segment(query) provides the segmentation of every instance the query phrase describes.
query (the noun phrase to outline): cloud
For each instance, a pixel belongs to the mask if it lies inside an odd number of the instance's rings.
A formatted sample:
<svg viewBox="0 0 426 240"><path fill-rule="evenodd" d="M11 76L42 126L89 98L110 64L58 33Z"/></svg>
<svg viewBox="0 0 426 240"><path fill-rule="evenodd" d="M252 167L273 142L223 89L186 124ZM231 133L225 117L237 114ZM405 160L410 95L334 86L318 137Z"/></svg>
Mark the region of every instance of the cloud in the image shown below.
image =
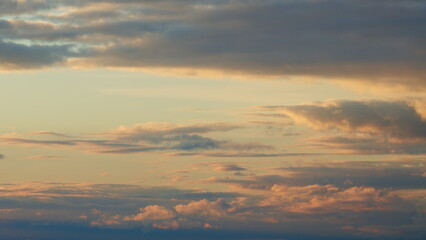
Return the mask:
<svg viewBox="0 0 426 240"><path fill-rule="evenodd" d="M215 217L219 217L227 215L227 213L231 208L232 207L223 200L225 199L219 199L213 202L208 201L207 199L202 199L204 200L194 201L187 204L180 204L176 206L175 205L175 209L178 213L186 215L201 215Z"/></svg>
<svg viewBox="0 0 426 240"><path fill-rule="evenodd" d="M269 173L249 175L244 178L239 178L235 179L229 178L211 178L203 181L206 183L219 183L226 184L244 190L261 190L265 191L271 189L273 185L277 184L292 187L300 187L310 185L332 185L339 188L362 187L367 186L379 189L387 188L398 189L422 189L426 187L424 180L423 174L426 170L423 158L415 159L404 159L389 161L350 161L348 160L334 161L301 162L288 164L290 166L285 166L278 168L273 168Z"/></svg>
<svg viewBox="0 0 426 240"><path fill-rule="evenodd" d="M0 213L4 214L7 213L5 214L9 213L12 213L20 210L22 209L16 208L14 209L0 209Z"/></svg>
<svg viewBox="0 0 426 240"><path fill-rule="evenodd" d="M185 156L206 157L213 157L218 158L216 157L225 158L260 158L281 157L304 156L323 155L325 154L302 153L263 153L241 152L205 152L201 153L187 152L184 152L180 153L168 153L164 155L169 156Z"/></svg>
<svg viewBox="0 0 426 240"><path fill-rule="evenodd" d="M36 1L29 1L9 0L4 0L0 2L0 16L3 15L10 15L28 13L46 9L53 7L53 1L46 0Z"/></svg>
<svg viewBox="0 0 426 240"><path fill-rule="evenodd" d="M144 123L136 124L130 127L122 126L115 130L108 133L107 134L115 137L119 139L134 140L145 139L149 137L155 138L160 135L174 135L195 134L199 134L213 132L228 131L241 127L236 124L224 123L206 123L184 124L174 124L166 122L150 122Z"/></svg>
<svg viewBox="0 0 426 240"><path fill-rule="evenodd" d="M59 156L45 155L32 155L34 156L29 156L24 159L31 160L45 160L49 159L56 160L61 159L63 158Z"/></svg>
<svg viewBox="0 0 426 240"><path fill-rule="evenodd" d="M156 205L151 205L140 209L140 213L136 214L136 215L124 218L125 221L133 221L154 220L163 220L172 218L175 216L173 212L162 206Z"/></svg>
<svg viewBox="0 0 426 240"><path fill-rule="evenodd" d="M27 45L10 42L7 42L0 38L0 70L8 71L13 70L31 69L35 68L48 67L54 65L60 65L68 58L76 55L76 53L72 52L71 49L72 46L68 45L43 45L35 44Z"/></svg>
<svg viewBox="0 0 426 240"><path fill-rule="evenodd" d="M293 212L308 213L323 213L342 212L346 211L353 212L378 211L396 211L410 210L412 206L403 201L400 197L384 190L379 190L369 187L355 187L344 189L339 189L332 185L311 185L300 187L293 187L273 185L271 189L273 193L271 197L263 201L260 205L280 205L282 210Z"/></svg>
<svg viewBox="0 0 426 240"><path fill-rule="evenodd" d="M0 15L6 16L2 32L8 39L31 42L34 47L28 48L23 45L12 45L11 49L3 48L3 59L0 63L5 70L8 66L20 69L48 66L66 62L70 65L123 68L154 69L175 69L192 72L213 71L224 72L228 74L265 76L336 79L345 80L349 79L359 82L409 88L415 92L425 89L424 75L425 33L423 26L426 20L424 16L425 3L416 0L400 1L377 0L368 2L355 0L321 0L317 1L269 0L244 1L218 0L205 2L200 0L124 1L99 0L95 1L16 1L8 0L1 3ZM67 41L83 50L84 54L72 55L65 46L46 47L34 45L38 40L54 46Z"/></svg>
<svg viewBox="0 0 426 240"><path fill-rule="evenodd" d="M121 126L115 130L105 133L104 135L121 142L160 144L165 148L180 150L214 149L230 149L245 150L270 149L273 147L257 143L245 143L241 144L225 140L217 140L199 135L215 132L223 132L232 130L242 127L235 124L223 123L208 123L186 124L179 124L152 122L133 125L132 127Z"/></svg>
<svg viewBox="0 0 426 240"><path fill-rule="evenodd" d="M244 171L248 169L241 167L236 164L232 163L217 163L215 169L214 167L214 171L222 172L237 171Z"/></svg>
<svg viewBox="0 0 426 240"><path fill-rule="evenodd" d="M0 141L9 144L18 144L33 146L63 146L76 145L76 143L72 141L51 140L35 140L31 139L15 138L0 138Z"/></svg>
<svg viewBox="0 0 426 240"><path fill-rule="evenodd" d="M32 237L35 232L42 237L53 237L52 233L64 234L69 229L90 240L98 230L131 239L142 234L150 239L164 238L173 229L172 237L186 229L189 236L205 239L212 234L234 232L237 237L245 236L245 232L249 231L251 236L263 236L265 229L275 232L267 238L274 239L287 238L288 233L292 240L307 235L307 239L317 239L309 236L318 236L326 230L343 239L347 236L356 236L361 232L368 238L383 236L404 236L411 233L414 237L421 236L424 231L421 224L416 223L413 219L420 216L416 208L421 206L400 197L390 189L382 189L365 186L340 188L331 184L311 184L300 186L290 186L276 183L260 192L253 192L249 195L209 192L202 190L182 190L171 188L116 184L76 184L40 183L0 184L0 202L6 221L1 226L0 237L8 239L19 239L23 235L16 235L17 232L31 234L27 239L43 239ZM384 232L364 231L369 229L392 229ZM330 219L339 219L335 224L330 225ZM9 232L16 233L10 236Z"/></svg>
<svg viewBox="0 0 426 240"><path fill-rule="evenodd" d="M81 138L72 137L59 133L44 131L35 132L28 134L22 134L14 133L0 135L0 143L15 145L32 146L60 147L64 149L73 150L81 150L95 153L110 154L127 154L148 152L179 151L202 151L211 149L215 149L239 151L247 151L252 153L256 151L273 150L273 146L255 142L240 143L229 140L218 140L202 135L207 134L224 132L233 130L242 127L235 124L225 123L205 123L189 124L155 123L154 122L137 124L130 127L122 126L112 131L96 134L88 134ZM42 136L44 139L37 139Z"/></svg>
<svg viewBox="0 0 426 240"><path fill-rule="evenodd" d="M29 134L32 135L44 135L48 136L61 137L67 138L69 136L60 133L47 131L36 131L38 132L33 132Z"/></svg>
<svg viewBox="0 0 426 240"><path fill-rule="evenodd" d="M366 132L378 134L391 138L402 139L426 139L426 123L414 107L407 102L403 101L388 102L375 100L377 101L332 101L323 103L292 106L278 107L277 110L289 116L300 124L305 124L316 129L330 129L335 128L347 132Z"/></svg>
<svg viewBox="0 0 426 240"><path fill-rule="evenodd" d="M422 154L426 153L425 149L426 144L424 140L420 141L400 140L384 139L380 137L362 136L334 136L328 137L317 137L306 139L308 143L307 146L312 148L327 149L332 149L336 150L341 153L346 154L418 154Z"/></svg>
<svg viewBox="0 0 426 240"><path fill-rule="evenodd" d="M5 203L4 207L10 203L10 208L17 208L19 204L19 199L24 197L31 201L36 201L31 204L24 206L29 207L38 207L43 206L43 208L55 208L62 204L59 199L64 199L70 207L82 207L90 210L97 209L103 206L98 204L102 198L110 199L104 204L111 204L116 207L126 209L140 209L142 205L146 206L162 204L175 206L176 201L195 201L204 199L233 198L244 196L243 194L228 192L215 192L191 190L191 189L182 190L170 187L166 187L144 186L128 184L92 184L32 182L18 184L0 184L0 196L3 198L17 199L18 202L13 203L11 202ZM86 201L87 205L83 206L81 201ZM124 206L122 201L127 202ZM100 210L95 211L98 214Z"/></svg>
<svg viewBox="0 0 426 240"><path fill-rule="evenodd" d="M180 227L180 226L178 222L174 220L175 221L170 222L166 222L158 223L153 224L153 227L160 229L179 229Z"/></svg>
<svg viewBox="0 0 426 240"><path fill-rule="evenodd" d="M426 122L422 114L422 105L410 100L400 101L390 101L370 100L368 101L335 101L321 102L291 106L270 106L264 107L264 110L277 111L288 116L294 120L297 124L306 125L316 130L334 132L330 130L338 130L339 134L333 136L313 137L305 139L311 147L331 149L335 149L344 153L359 154L423 154L426 145Z"/></svg>

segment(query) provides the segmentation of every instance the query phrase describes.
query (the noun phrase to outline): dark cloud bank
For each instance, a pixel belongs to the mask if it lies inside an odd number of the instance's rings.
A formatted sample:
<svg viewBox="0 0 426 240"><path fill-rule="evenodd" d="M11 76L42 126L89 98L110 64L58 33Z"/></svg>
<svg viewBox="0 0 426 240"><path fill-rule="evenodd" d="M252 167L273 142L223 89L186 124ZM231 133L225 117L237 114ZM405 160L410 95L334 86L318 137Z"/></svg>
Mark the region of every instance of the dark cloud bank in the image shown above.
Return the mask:
<svg viewBox="0 0 426 240"><path fill-rule="evenodd" d="M46 1L9 1L2 1L0 13L3 17L0 23L1 38L0 47L0 66L6 70L36 68L60 64L132 68L180 68L196 70L208 69L240 74L288 77L321 77L341 79L355 79L360 82L382 83L394 87L402 86L417 90L425 88L425 44L426 2L417 0L398 1L380 0L367 1L353 0L330 0L308 1L278 0L196 1L192 0L132 1ZM67 7L65 13L55 14L60 7Z"/></svg>

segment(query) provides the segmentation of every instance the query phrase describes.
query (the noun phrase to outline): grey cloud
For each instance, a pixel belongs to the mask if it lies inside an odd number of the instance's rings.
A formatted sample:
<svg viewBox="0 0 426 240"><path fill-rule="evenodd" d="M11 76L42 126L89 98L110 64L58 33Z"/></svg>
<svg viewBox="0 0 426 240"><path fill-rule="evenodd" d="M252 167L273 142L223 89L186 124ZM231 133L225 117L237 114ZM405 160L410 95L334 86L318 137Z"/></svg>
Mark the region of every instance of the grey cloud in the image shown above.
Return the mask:
<svg viewBox="0 0 426 240"><path fill-rule="evenodd" d="M414 72L422 73L424 47L419 41L424 38L424 31L419 24L407 24L411 22L425 22L421 8L408 8L403 4L390 3L383 1L368 3L356 1L314 1L254 1L249 3L236 1L228 3L208 11L198 11L187 20L183 20L181 26L161 34L146 39L142 45L119 45L98 53L104 60L104 64L113 66L184 67L216 69L256 74L279 75L305 75L351 78L371 78L378 79L389 78L400 84L407 84L397 78L414 78L410 82L424 87L420 74L416 78ZM376 11L377 6L387 6L381 11ZM408 31L414 34L402 34ZM384 37L387 41L383 42Z"/></svg>
<svg viewBox="0 0 426 240"><path fill-rule="evenodd" d="M302 156L304 156L325 155L323 154L301 153L263 153L241 152L205 152L201 153L187 152L183 152L179 153L170 153L166 155L173 156L186 156L207 157L211 157L232 158L245 158L243 157L252 158L259 158L280 157Z"/></svg>
<svg viewBox="0 0 426 240"><path fill-rule="evenodd" d="M307 146L316 148L325 149L333 149L345 154L422 154L426 153L426 145L425 141L416 141L412 142L408 141L394 141L388 140L378 137L367 137L345 136L338 136L334 137L323 137L311 138L307 140L308 142Z"/></svg>
<svg viewBox="0 0 426 240"><path fill-rule="evenodd" d="M207 149L217 148L219 147L221 143L220 141L216 141L210 138L204 137L197 135L178 135L168 138L167 138L162 141L171 142L176 142L173 147L173 148L181 150Z"/></svg>
<svg viewBox="0 0 426 240"><path fill-rule="evenodd" d="M0 143L19 145L36 146L59 146L71 150L82 150L96 153L113 154L128 154L146 152L158 152L170 150L185 151L204 151L210 149L215 149L241 151L261 151L274 149L272 146L254 142L240 143L229 140L218 140L208 137L200 135L215 132L221 132L228 131L238 128L235 124L221 123L176 124L152 122L139 124L129 127L121 126L115 130L109 132L97 134L90 134L90 138L84 138L70 137L60 133L45 131L34 132L29 134L31 138L25 137L4 137L0 138ZM61 138L61 140L51 139L46 140L45 137L52 138ZM43 139L36 139L38 138L43 137Z"/></svg>
<svg viewBox="0 0 426 240"><path fill-rule="evenodd" d="M213 140L206 138L207 140L203 138L196 137L189 139L181 139L174 141L174 145L167 145L168 139L158 143L166 143L162 145L157 145L137 143L109 140L66 140L68 141L60 140L44 140L21 138L0 138L0 142L7 144L17 145L38 146L60 146L67 147L71 150L82 150L96 153L111 154L128 154L146 152L169 150L191 150L215 148L221 147Z"/></svg>
<svg viewBox="0 0 426 240"><path fill-rule="evenodd" d="M426 140L426 122L421 116L414 106L405 101L334 101L322 103L291 106L276 107L275 110L283 113L293 118L296 122L310 126L317 129L327 129L336 128L343 131L350 132L368 132L381 135L385 137L401 139L401 140L408 139L414 140L418 139L422 140Z"/></svg>
<svg viewBox="0 0 426 240"><path fill-rule="evenodd" d="M2 154L0 154L0 159L4 159L5 156Z"/></svg>
<svg viewBox="0 0 426 240"><path fill-rule="evenodd" d="M113 141L105 140L76 140L72 139L68 140L41 140L37 139L17 138L0 138L0 142L7 144L17 145L36 146L60 146L66 149L75 150L80 150L92 152L96 153L113 154L124 154L163 150L167 148L146 145L142 144L133 144Z"/></svg>
<svg viewBox="0 0 426 240"><path fill-rule="evenodd" d="M4 0L0 1L0 16L4 15L8 15L21 14L34 12L42 10L50 9L54 7L54 1L48 0L29 1L7 0Z"/></svg>
<svg viewBox="0 0 426 240"><path fill-rule="evenodd" d="M30 29L24 34L11 32L8 37L33 41L40 38L57 44L59 40L67 39L75 44L87 43L87 55L80 55L80 60L84 63L88 62L98 66L113 67L162 68L166 67L216 70L253 75L319 77L346 79L403 86L416 90L424 89L425 43L426 33L423 26L426 21L425 3L417 0L399 1L388 1L384 0L366 1L348 0L343 2L338 0L302 1L285 0L222 1L81 1L42 1L36 6L30 1L17 4L17 1L5 1L2 11L17 15L28 10L34 17L54 24L55 28L41 33ZM56 17L34 12L40 9L54 9L61 6L75 6L75 11L64 16ZM113 7L99 6L97 10L84 8L88 6L102 3L111 3ZM103 23L96 22L95 15L105 19ZM63 52L61 57L67 59L71 57ZM108 46L100 49L96 46ZM54 64L48 60L46 64Z"/></svg>
<svg viewBox="0 0 426 240"><path fill-rule="evenodd" d="M166 148L180 150L215 149L253 150L259 150L272 149L273 147L259 143L238 143L227 140L217 140L200 135L215 132L223 132L233 130L242 127L235 124L225 123L209 123L187 124L155 123L143 123L128 127L123 126L113 131L105 133L104 135L117 140L117 141L139 143L137 142L146 142L152 144L161 144Z"/></svg>
<svg viewBox="0 0 426 240"><path fill-rule="evenodd" d="M21 69L27 69L45 67L53 65L61 64L69 57L77 55L70 50L71 46L69 45L62 45L54 46L40 45L34 44L29 46L27 45L3 41L5 40L0 39L0 69L6 70Z"/></svg>
<svg viewBox="0 0 426 240"><path fill-rule="evenodd" d="M217 178L205 180L206 183L213 182L228 184L247 189L268 190L276 184L292 187L300 187L317 184L322 185L330 184L344 189L347 188L368 186L381 189L383 188L402 189L422 189L426 187L426 183L423 175L426 170L424 165L425 161L421 159L417 160L390 161L373 162L365 161L351 161L310 163L301 164L301 166L293 166L283 167L276 169L277 174L252 175L243 179L221 178Z"/></svg>
<svg viewBox="0 0 426 240"><path fill-rule="evenodd" d="M265 106L262 110L278 112L285 114L299 124L308 126L316 130L339 130L339 134L303 139L308 144L305 146L323 149L333 149L342 153L357 154L424 154L426 147L426 121L423 115L424 110L422 106L410 100L391 101L368 100L364 101L337 101L319 102L307 104L291 106Z"/></svg>
<svg viewBox="0 0 426 240"><path fill-rule="evenodd" d="M175 135L189 135L206 133L213 132L223 132L233 130L241 127L236 124L226 123L207 123L185 124L175 124L164 122L150 122L146 123L136 124L130 127L123 126L113 131L106 133L105 134L121 140L130 140L134 141L143 140L151 138L153 139L150 141L156 141L156 137L160 138L164 136Z"/></svg>

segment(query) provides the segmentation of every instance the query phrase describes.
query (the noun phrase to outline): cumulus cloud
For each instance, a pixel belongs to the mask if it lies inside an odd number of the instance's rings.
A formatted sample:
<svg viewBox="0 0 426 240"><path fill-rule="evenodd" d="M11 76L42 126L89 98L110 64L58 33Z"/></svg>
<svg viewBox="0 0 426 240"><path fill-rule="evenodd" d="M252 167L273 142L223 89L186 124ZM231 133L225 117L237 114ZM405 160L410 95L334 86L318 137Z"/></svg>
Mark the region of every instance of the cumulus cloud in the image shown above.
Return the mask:
<svg viewBox="0 0 426 240"><path fill-rule="evenodd" d="M134 221L153 220L162 220L169 219L174 217L174 213L166 208L162 206L156 205L151 205L144 208L141 208L139 213L133 216L131 216L124 218L124 220L129 221Z"/></svg>
<svg viewBox="0 0 426 240"><path fill-rule="evenodd" d="M263 201L260 205L280 205L280 208L286 211L306 213L326 213L348 211L352 212L381 211L410 210L412 206L403 201L400 197L384 190L379 190L369 187L355 187L344 189L340 189L332 185L309 185L301 187L291 187L278 185L274 185L270 188L273 193L271 197Z"/></svg>
<svg viewBox="0 0 426 240"><path fill-rule="evenodd" d="M9 0L1 2L0 16L6 16L1 28L5 37L15 40L56 44L69 42L85 50L75 57L64 47L47 47L35 46L28 49L21 45L2 52L4 56L2 68L12 65L16 68L40 67L60 63L65 60L75 65L150 69L155 68L188 69L192 72L199 70L211 70L238 74L289 77L320 77L338 79L355 79L362 82L379 83L389 86L402 86L416 90L424 89L425 85L422 78L424 74L425 34L423 26L425 21L424 12L425 3L416 0L402 1L366 1L348 0L344 2L338 0L302 1L282 0L267 1L257 0L179 1L114 1L108 0L86 1L28 1ZM10 55L22 56L15 62ZM21 14L31 15L31 21ZM35 59L34 52L43 57ZM25 60L21 65L18 60Z"/></svg>
<svg viewBox="0 0 426 240"><path fill-rule="evenodd" d="M154 222L153 227L160 229L179 229L180 227L179 223L176 220L169 222L155 223Z"/></svg>
<svg viewBox="0 0 426 240"><path fill-rule="evenodd" d="M175 209L178 213L186 215L201 215L214 217L218 217L225 216L227 213L231 208L231 206L223 199L219 199L213 202L208 201L207 199L202 199L204 200L194 201L187 204L180 204L176 206L175 205Z"/></svg>

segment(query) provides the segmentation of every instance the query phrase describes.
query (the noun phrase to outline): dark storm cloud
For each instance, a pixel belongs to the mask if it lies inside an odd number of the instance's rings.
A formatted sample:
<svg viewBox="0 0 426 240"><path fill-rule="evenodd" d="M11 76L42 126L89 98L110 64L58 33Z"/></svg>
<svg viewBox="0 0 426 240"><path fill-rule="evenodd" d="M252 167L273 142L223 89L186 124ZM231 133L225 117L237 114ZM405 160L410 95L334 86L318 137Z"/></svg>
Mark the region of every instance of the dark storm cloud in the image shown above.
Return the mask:
<svg viewBox="0 0 426 240"><path fill-rule="evenodd" d="M424 88L426 31L423 26L426 22L425 2L416 0L400 1L377 0L371 1L346 0L293 1L289 0L185 1L107 1L4 1L0 13L10 15L16 19L3 22L7 38L31 41L40 40L55 43L65 40L78 44L86 43L85 47L88 51L72 64L110 67L137 68L180 68L196 70L216 70L250 75L322 77L391 84L419 90ZM28 13L33 16L31 22L20 14ZM39 26L44 24L46 28L40 30L36 27L31 30L30 25ZM65 59L71 57L63 51L60 56ZM60 7L67 7L62 13L55 12ZM44 65L32 58L34 66ZM54 60L44 64L54 64Z"/></svg>

